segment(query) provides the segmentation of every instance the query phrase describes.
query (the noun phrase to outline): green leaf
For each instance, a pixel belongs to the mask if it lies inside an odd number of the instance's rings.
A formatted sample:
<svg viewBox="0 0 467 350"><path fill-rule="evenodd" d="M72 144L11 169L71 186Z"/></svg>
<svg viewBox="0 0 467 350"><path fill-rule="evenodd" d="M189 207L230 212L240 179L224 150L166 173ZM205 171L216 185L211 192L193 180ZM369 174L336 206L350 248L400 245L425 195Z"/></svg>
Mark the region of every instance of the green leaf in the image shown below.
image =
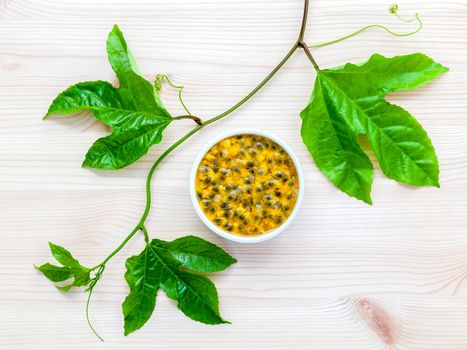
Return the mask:
<svg viewBox="0 0 467 350"><path fill-rule="evenodd" d="M89 110L99 120L113 128L111 134L96 141L87 153L83 165L100 169L118 169L129 165L147 153L150 147L161 142L163 130L174 120L165 108L150 82L140 75L133 57L129 50L122 34L118 27L114 26L107 41L108 58L119 80L120 88L115 88L109 82L102 81L82 82L70 87L57 96L47 112L46 117L52 114L66 114Z"/></svg>
<svg viewBox="0 0 467 350"><path fill-rule="evenodd" d="M152 244L163 254L168 254L177 261L184 267L191 270L201 272L217 272L225 269L238 261L231 256L219 247L201 238L193 236L185 236L170 242L155 239Z"/></svg>
<svg viewBox="0 0 467 350"><path fill-rule="evenodd" d="M47 263L35 268L44 274L45 277L54 282L61 282L73 278L73 283L63 286L55 286L62 291L69 291L72 287L87 286L91 280L90 275L91 269L81 265L78 260L76 260L68 250L62 247L49 242L49 244L52 254L58 262L65 266L57 266Z"/></svg>
<svg viewBox="0 0 467 350"><path fill-rule="evenodd" d="M40 266L35 266L36 269L43 273L45 277L54 282L60 282L64 281L73 277L73 274L70 268L57 266L47 263Z"/></svg>
<svg viewBox="0 0 467 350"><path fill-rule="evenodd" d="M150 248L146 247L140 255L131 257L126 262L126 269L125 278L130 288L130 292L123 303L122 307L124 315L124 331L126 335L142 327L150 317L154 309L156 301L156 296L160 286L160 279L156 256Z"/></svg>
<svg viewBox="0 0 467 350"><path fill-rule="evenodd" d="M62 247L49 242L49 246L52 254L57 261L63 265L67 267L74 268L80 268L81 266L78 261L74 258L68 250Z"/></svg>
<svg viewBox="0 0 467 350"><path fill-rule="evenodd" d="M162 103L152 84L143 77L139 71L134 58L128 47L123 35L117 25L115 25L109 35L107 42L107 52L109 61L120 82L120 90L126 95L132 96L136 109L144 111L151 111L155 114L165 116L171 116Z"/></svg>
<svg viewBox="0 0 467 350"><path fill-rule="evenodd" d="M358 65L350 64L335 68L318 71L313 93L309 104L302 112L302 138L312 155L319 169L342 191L358 199L371 203L370 193L373 175L373 167L370 161L357 142L357 135L367 135L382 170L386 176L397 181L416 186L439 186L439 170L437 158L431 142L425 131L412 115L400 107L389 103L384 99L388 93L416 88L431 81L448 69L422 54L415 54L388 58L375 54L366 62Z"/></svg>
<svg viewBox="0 0 467 350"><path fill-rule="evenodd" d="M160 288L164 290L168 297L178 302L178 308L186 315L194 320L208 324L217 324L228 323L220 317L217 290L212 282L207 277L181 269L186 268L199 271L218 271L224 269L236 261L220 248L199 238L188 236L169 242L154 240L146 246L142 253L127 260L125 278L130 288L130 292L123 303L122 307L124 316L124 327L126 335L142 327L150 317L155 307L157 293Z"/></svg>

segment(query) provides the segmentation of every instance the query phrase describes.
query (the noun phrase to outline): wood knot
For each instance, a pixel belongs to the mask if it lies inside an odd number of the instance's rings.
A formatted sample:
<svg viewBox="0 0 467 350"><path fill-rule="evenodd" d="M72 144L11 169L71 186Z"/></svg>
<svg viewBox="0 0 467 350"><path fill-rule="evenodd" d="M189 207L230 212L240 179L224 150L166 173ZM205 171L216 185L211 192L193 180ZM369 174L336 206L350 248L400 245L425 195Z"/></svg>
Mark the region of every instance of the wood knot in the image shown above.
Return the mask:
<svg viewBox="0 0 467 350"><path fill-rule="evenodd" d="M372 331L374 331L378 336L385 344L392 345L396 342L396 327L393 318L389 315L387 311L382 308L379 304L371 300L367 299L363 299L357 302L356 308L357 312L366 323Z"/></svg>

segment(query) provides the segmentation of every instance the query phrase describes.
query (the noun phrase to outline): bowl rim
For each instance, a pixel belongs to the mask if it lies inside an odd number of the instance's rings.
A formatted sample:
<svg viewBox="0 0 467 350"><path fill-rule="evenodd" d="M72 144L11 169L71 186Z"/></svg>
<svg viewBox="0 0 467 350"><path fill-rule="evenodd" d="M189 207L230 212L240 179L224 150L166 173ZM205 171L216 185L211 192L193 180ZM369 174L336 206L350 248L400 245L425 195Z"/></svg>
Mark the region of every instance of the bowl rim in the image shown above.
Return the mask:
<svg viewBox="0 0 467 350"><path fill-rule="evenodd" d="M304 184L303 171L300 163L296 155L290 147L280 138L266 131L253 128L240 128L221 133L210 139L201 149L196 157L191 170L190 179L190 195L193 206L197 214L203 223L212 231L222 237L229 240L240 243L256 243L268 240L276 236L288 228L295 218L301 206L304 194ZM284 223L275 229L261 235L245 236L239 236L223 230L210 221L201 209L196 195L195 184L195 180L199 165L207 152L216 144L222 140L239 134L250 134L262 136L270 139L280 145L287 153L291 158L295 166L297 172L299 184L298 197L292 212Z"/></svg>

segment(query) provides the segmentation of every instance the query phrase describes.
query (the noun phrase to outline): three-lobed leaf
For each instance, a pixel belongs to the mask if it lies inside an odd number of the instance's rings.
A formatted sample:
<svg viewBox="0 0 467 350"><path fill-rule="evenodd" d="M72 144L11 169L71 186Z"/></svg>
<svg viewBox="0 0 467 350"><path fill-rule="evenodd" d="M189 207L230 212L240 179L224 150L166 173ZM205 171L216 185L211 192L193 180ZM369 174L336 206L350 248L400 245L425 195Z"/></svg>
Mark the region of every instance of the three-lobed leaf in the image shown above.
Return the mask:
<svg viewBox="0 0 467 350"><path fill-rule="evenodd" d="M45 277L54 282L63 282L69 279L73 279L72 283L62 286L56 286L59 290L66 291L70 290L72 287L87 286L91 280L90 275L90 269L81 265L78 260L74 258L68 250L62 247L49 242L49 246L52 254L57 261L64 266L58 266L47 263L40 266L35 266L36 269L43 273Z"/></svg>
<svg viewBox="0 0 467 350"><path fill-rule="evenodd" d="M163 289L168 297L178 302L178 308L187 316L197 321L208 324L219 324L228 322L220 317L217 291L214 284L206 277L193 272L214 272L223 270L237 261L220 248L198 237L188 236L169 242L156 239L146 245L142 253L127 260L125 278L130 288L130 292L123 303L122 307L124 315L124 330L126 335L142 327L150 317L155 307L158 289Z"/></svg>
<svg viewBox="0 0 467 350"><path fill-rule="evenodd" d="M366 135L370 143L383 172L390 179L416 186L426 185L439 186L439 170L437 158L431 142L425 131L412 115L400 107L389 103L384 99L388 93L412 89L427 83L448 70L423 54L418 53L390 58L376 54L360 65L348 64L340 67L318 71L313 93L309 105L301 112L302 122L301 134L304 142L311 153L318 167L336 186L349 195L369 203L373 173L373 167L370 160L357 143L357 135Z"/></svg>
<svg viewBox="0 0 467 350"><path fill-rule="evenodd" d="M107 82L103 81L82 82L70 87L57 96L47 112L46 117L52 114L66 114L90 110L97 119L112 127L111 135L98 139L87 152L83 165L90 167L102 169L117 169L127 166L146 154L150 147L162 141L162 133L173 119L162 103L151 83L140 75L133 57L128 48L122 33L116 25L108 36L107 45L108 59L119 80L120 85L117 89Z"/></svg>

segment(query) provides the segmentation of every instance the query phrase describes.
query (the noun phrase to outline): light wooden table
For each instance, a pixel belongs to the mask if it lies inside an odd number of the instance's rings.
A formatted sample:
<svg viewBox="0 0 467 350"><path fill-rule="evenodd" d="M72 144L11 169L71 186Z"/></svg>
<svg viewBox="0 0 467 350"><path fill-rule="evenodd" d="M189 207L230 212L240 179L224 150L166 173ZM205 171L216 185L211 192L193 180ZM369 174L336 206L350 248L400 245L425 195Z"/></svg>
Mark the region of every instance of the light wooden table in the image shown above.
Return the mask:
<svg viewBox="0 0 467 350"><path fill-rule="evenodd" d="M134 225L144 205L144 182L149 167L157 155L193 125L185 120L166 130L164 142L136 164L119 172L90 171L79 167L88 146L107 130L87 114L45 122L41 119L53 97L73 82L98 79L115 80L105 56L105 38L115 22L121 26L144 74L152 79L156 73L170 73L175 81L186 85L186 100L196 114L209 117L228 108L258 83L286 52L298 33L303 0L184 0L92 1L2 0L0 4L0 349L354 349L467 350L467 131L467 1L414 0L401 2L401 15L409 16L419 10L425 24L424 31L414 37L394 38L376 30L334 46L313 50L318 61L324 68L365 59L375 51L389 56L422 51L450 68L450 72L423 88L390 97L416 115L432 139L441 163L441 188L410 188L384 178L377 168L372 194L375 204L370 207L341 193L320 174L299 138L299 112L307 103L315 75L303 52L298 52L276 78L247 105L220 124L209 127L174 152L159 169L154 180L155 205L148 225L153 235L169 240L188 234L199 235L224 247L240 261L230 269L213 276L219 291L222 313L233 325L207 326L188 320L161 291L155 313L143 330L123 338L121 304L128 290L123 278L125 258L141 249L143 241L135 238L108 266L93 298L92 318L107 342L101 344L89 330L84 319L84 292L60 293L31 266L51 260L47 240L68 247L85 264L94 265L113 249ZM193 158L202 145L219 132L245 126L260 127L281 137L293 147L303 165L306 179L306 194L300 215L286 233L264 244L249 247L224 241L206 229L192 210L188 192L188 177ZM307 38L310 43L330 39L376 21L407 31L387 14L388 0L312 0ZM165 88L162 97L171 110L180 112L175 92Z"/></svg>

